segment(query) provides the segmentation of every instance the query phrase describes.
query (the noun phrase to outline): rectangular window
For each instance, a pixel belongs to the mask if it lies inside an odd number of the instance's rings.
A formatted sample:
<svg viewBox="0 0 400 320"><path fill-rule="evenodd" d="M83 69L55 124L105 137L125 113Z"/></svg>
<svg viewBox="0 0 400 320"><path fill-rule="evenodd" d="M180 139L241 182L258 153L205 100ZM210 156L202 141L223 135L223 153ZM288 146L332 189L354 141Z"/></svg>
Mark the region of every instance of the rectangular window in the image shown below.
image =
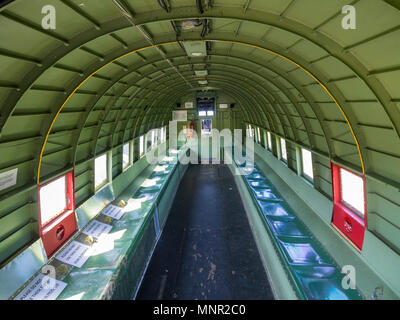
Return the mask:
<svg viewBox="0 0 400 320"><path fill-rule="evenodd" d="M284 161L287 162L287 154L286 141L282 138L280 138L281 152L281 156Z"/></svg>
<svg viewBox="0 0 400 320"><path fill-rule="evenodd" d="M268 144L268 149L271 150L272 150L272 142L271 133L269 132L267 132Z"/></svg>
<svg viewBox="0 0 400 320"><path fill-rule="evenodd" d="M144 135L140 136L139 141L139 157L142 157L144 154L144 136L142 136Z"/></svg>
<svg viewBox="0 0 400 320"><path fill-rule="evenodd" d="M364 180L359 176L345 169L341 168L340 169L341 193L341 198L344 203L352 208L357 210L363 217L365 213L364 204L365 204L364 189Z"/></svg>
<svg viewBox="0 0 400 320"><path fill-rule="evenodd" d="M163 136L162 141L165 142L166 141L167 133L167 128L165 125L163 128Z"/></svg>
<svg viewBox="0 0 400 320"><path fill-rule="evenodd" d="M263 131L263 138L264 148L268 148L267 134L266 131Z"/></svg>
<svg viewBox="0 0 400 320"><path fill-rule="evenodd" d="M150 132L151 136L151 149L155 146L156 142L156 134L155 129L153 129L150 131L151 133Z"/></svg>
<svg viewBox="0 0 400 320"><path fill-rule="evenodd" d="M211 119L207 119L205 120L201 120L201 135L204 136L209 136L211 135L212 127L212 121Z"/></svg>
<svg viewBox="0 0 400 320"><path fill-rule="evenodd" d="M103 155L96 158L95 161L95 189L102 186L103 185L108 181L108 156L107 154L103 154Z"/></svg>
<svg viewBox="0 0 400 320"><path fill-rule="evenodd" d="M260 143L261 142L261 138L260 129L258 126L257 130L258 136L257 140L259 140L256 142Z"/></svg>
<svg viewBox="0 0 400 320"><path fill-rule="evenodd" d="M52 181L43 185L38 187L39 217L39 231L42 242L48 258L59 248L76 232L77 228L75 213L74 186L74 173L73 171L56 178Z"/></svg>
<svg viewBox="0 0 400 320"><path fill-rule="evenodd" d="M362 249L366 227L366 212L365 178L332 162L331 161L332 174L333 196L334 204L332 220L332 224L352 243L360 250Z"/></svg>
<svg viewBox="0 0 400 320"><path fill-rule="evenodd" d="M250 138L254 138L254 132L252 127L249 123L248 127L249 129L249 136Z"/></svg>
<svg viewBox="0 0 400 320"><path fill-rule="evenodd" d="M312 154L309 150L303 149L301 149L302 157L302 171L303 175L313 180L313 169Z"/></svg>
<svg viewBox="0 0 400 320"><path fill-rule="evenodd" d="M152 136L153 142L153 147L157 146L157 129L153 129L152 132L153 138Z"/></svg>
<svg viewBox="0 0 400 320"><path fill-rule="evenodd" d="M122 158L123 169L130 165L130 143L127 143L123 145L123 149Z"/></svg>
<svg viewBox="0 0 400 320"><path fill-rule="evenodd" d="M46 225L49 222L62 213L67 210L67 181L65 175L49 183L40 188L40 219L42 226Z"/></svg>

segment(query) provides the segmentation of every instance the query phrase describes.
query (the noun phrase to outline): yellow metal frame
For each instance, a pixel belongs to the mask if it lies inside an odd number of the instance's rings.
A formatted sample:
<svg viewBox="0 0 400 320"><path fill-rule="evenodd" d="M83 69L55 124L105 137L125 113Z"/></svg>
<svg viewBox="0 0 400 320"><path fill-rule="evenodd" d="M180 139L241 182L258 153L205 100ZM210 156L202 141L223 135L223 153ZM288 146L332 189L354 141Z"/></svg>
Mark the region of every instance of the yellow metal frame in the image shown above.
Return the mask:
<svg viewBox="0 0 400 320"><path fill-rule="evenodd" d="M184 40L190 42L202 41L206 42L208 41L212 42L227 43L234 44L243 45L255 48L268 52L277 56L295 65L305 72L317 82L328 94L332 99L341 112L349 127L352 135L356 144L358 152L360 159L362 170L363 176L365 173L364 162L358 140L355 135L354 131L347 117L342 108L338 102L326 86L317 78L309 71L294 61L289 58L274 51L255 45L243 42L227 40ZM42 159L45 147L49 136L53 126L58 116L65 105L76 91L88 80L95 74L106 67L112 63L132 54L145 50L165 45L180 43L184 41L170 41L172 42L167 42L144 47L139 49L134 50L116 58L109 62L104 65L92 73L81 82L72 92L67 98L60 108L57 112L54 118L46 135L40 154L38 167L37 180L37 184L41 183L40 182L40 175ZM138 122L139 117L135 127L135 133Z"/></svg>

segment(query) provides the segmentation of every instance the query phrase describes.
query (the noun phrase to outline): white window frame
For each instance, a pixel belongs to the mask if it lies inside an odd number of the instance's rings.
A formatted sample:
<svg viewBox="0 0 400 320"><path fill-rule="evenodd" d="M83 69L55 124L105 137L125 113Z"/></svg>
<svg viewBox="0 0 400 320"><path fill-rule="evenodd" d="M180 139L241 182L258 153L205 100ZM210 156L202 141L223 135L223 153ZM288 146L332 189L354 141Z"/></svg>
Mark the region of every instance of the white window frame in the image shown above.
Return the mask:
<svg viewBox="0 0 400 320"><path fill-rule="evenodd" d="M133 161L132 152L133 144L132 146L132 141L131 141L122 145L122 169L124 170L131 166ZM124 162L124 154L125 156L124 150L126 147L127 145L128 147L128 161L126 162Z"/></svg>
<svg viewBox="0 0 400 320"><path fill-rule="evenodd" d="M249 137L253 139L254 141L254 130L250 124L248 125L249 131Z"/></svg>
<svg viewBox="0 0 400 320"><path fill-rule="evenodd" d="M157 146L157 129L152 129L152 149Z"/></svg>
<svg viewBox="0 0 400 320"><path fill-rule="evenodd" d="M272 137L270 132L268 130L267 135L267 149L270 151L272 151Z"/></svg>
<svg viewBox="0 0 400 320"><path fill-rule="evenodd" d="M147 149L146 149L146 153L150 151L152 149L153 149L154 140L153 135L153 130L149 130L147 133L147 142L149 141L150 141L150 147ZM147 143L146 144L146 148L149 145L148 143Z"/></svg>
<svg viewBox="0 0 400 320"><path fill-rule="evenodd" d="M163 144L166 140L166 133L167 127L165 126L161 128L161 141Z"/></svg>
<svg viewBox="0 0 400 320"><path fill-rule="evenodd" d="M145 154L145 138L144 140L145 136L143 135L142 134L139 138L139 158L143 157Z"/></svg>
<svg viewBox="0 0 400 320"><path fill-rule="evenodd" d="M111 160L110 153L108 152L96 157L94 161L94 183L95 191L99 190L110 182L110 172ZM101 175L106 177L100 181L99 182L98 176L99 164L103 165L104 163L100 163L100 158L101 160L105 159L105 173L103 171Z"/></svg>
<svg viewBox="0 0 400 320"><path fill-rule="evenodd" d="M282 138L279 138L280 152L281 150L280 156L281 154L281 158L280 160L286 163L287 163L288 159L287 147L286 140Z"/></svg>
<svg viewBox="0 0 400 320"><path fill-rule="evenodd" d="M156 143L158 146L161 142L161 133L160 135L161 128L157 128L156 131Z"/></svg>
<svg viewBox="0 0 400 320"><path fill-rule="evenodd" d="M265 130L262 131L263 135L263 140L265 149L269 148L268 147L267 134Z"/></svg>
<svg viewBox="0 0 400 320"><path fill-rule="evenodd" d="M314 176L313 169L314 171L313 160L313 156L311 151L303 148L301 148L301 173L303 177L312 181L314 180ZM306 169L309 168L312 170L309 172L305 172L310 170ZM309 160L309 164L308 162Z"/></svg>
<svg viewBox="0 0 400 320"><path fill-rule="evenodd" d="M365 204L364 179L358 175L344 168L339 168L340 180L340 197L345 206L351 208L354 212L358 214L364 219L365 217ZM356 203L354 199L358 198L362 203ZM353 180L347 185L346 181L348 181L347 178ZM359 197L358 193L362 193L362 199ZM356 197L357 192L358 196Z"/></svg>
<svg viewBox="0 0 400 320"><path fill-rule="evenodd" d="M151 143L151 139L149 141L149 137L151 138L150 135L150 131L148 131L148 132L144 134L144 154L148 154L146 153L149 152L151 148L151 144L149 148L148 146L149 144L148 142L150 141Z"/></svg>
<svg viewBox="0 0 400 320"><path fill-rule="evenodd" d="M42 226L47 224L58 216L66 211L68 207L68 194L67 175L62 175L45 185L41 187L39 191L40 195L40 219Z"/></svg>

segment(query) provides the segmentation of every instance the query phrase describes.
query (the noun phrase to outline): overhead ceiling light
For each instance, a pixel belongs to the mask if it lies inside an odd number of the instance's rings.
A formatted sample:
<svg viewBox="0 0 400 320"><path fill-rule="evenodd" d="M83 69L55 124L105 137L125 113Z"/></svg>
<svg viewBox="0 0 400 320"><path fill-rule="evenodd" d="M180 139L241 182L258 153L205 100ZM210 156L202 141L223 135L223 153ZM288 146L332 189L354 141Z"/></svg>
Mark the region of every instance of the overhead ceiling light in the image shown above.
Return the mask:
<svg viewBox="0 0 400 320"><path fill-rule="evenodd" d="M197 82L201 85L205 85L209 82L206 80L201 80Z"/></svg>
<svg viewBox="0 0 400 320"><path fill-rule="evenodd" d="M200 57L205 56L207 55L207 51L206 46L204 41L183 41L182 44L184 47L189 57Z"/></svg>
<svg viewBox="0 0 400 320"><path fill-rule="evenodd" d="M206 70L195 70L195 75L198 76L206 76L208 75L208 71Z"/></svg>

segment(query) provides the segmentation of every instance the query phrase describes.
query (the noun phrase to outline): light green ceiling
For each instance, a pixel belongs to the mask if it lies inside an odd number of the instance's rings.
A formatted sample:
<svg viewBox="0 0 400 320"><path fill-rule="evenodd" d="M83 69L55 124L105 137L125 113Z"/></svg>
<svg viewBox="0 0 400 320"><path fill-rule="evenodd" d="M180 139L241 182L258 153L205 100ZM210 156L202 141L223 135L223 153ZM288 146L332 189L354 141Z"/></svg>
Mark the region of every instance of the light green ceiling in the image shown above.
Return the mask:
<svg viewBox="0 0 400 320"><path fill-rule="evenodd" d="M352 1L357 13L357 30L344 30L341 26L341 8L349 1L331 0L204 0L201 14L195 0L170 0L168 12L155 0L119 0L132 16L131 22L125 18L112 0L15 0L0 10L0 170L18 166L31 180L22 180L20 188L35 182L42 148L41 177L47 177L126 141L150 128L159 126L170 119L172 109L180 98L199 87L198 80L206 78L209 86L227 93L237 100L246 120L278 134L362 171L361 161L355 140L343 114L325 90L308 74L291 62L261 48L268 49L288 58L313 74L332 94L343 110L358 142L366 174L398 186L400 177L400 154L400 12L396 7L397 1L364 0ZM55 5L57 17L57 27L54 31L41 29L41 10L44 5ZM190 40L207 40L207 57L188 57L185 48ZM200 19L204 24L189 30L181 28L183 19ZM196 76L194 70L208 70L208 76ZM125 53L141 50L116 60ZM71 93L89 77L70 98ZM135 132L135 122L142 124Z"/></svg>

